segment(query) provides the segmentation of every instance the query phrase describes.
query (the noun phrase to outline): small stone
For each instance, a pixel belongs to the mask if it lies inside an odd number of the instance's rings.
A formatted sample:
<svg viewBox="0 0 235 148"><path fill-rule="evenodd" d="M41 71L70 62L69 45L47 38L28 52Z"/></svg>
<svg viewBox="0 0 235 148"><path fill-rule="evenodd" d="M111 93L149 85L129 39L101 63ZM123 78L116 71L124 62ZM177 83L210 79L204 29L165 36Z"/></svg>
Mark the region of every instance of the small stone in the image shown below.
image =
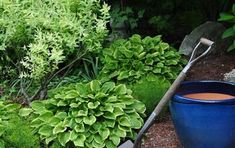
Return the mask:
<svg viewBox="0 0 235 148"><path fill-rule="evenodd" d="M231 72L227 73L224 74L224 81L233 82L235 82L235 70L234 68Z"/></svg>

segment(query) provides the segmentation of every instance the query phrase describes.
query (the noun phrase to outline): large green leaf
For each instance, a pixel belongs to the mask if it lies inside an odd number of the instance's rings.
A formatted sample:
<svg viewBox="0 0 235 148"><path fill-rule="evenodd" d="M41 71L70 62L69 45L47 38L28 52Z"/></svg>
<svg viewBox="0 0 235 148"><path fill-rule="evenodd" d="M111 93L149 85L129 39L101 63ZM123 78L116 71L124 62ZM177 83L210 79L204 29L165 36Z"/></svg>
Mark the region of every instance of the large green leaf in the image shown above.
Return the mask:
<svg viewBox="0 0 235 148"><path fill-rule="evenodd" d="M90 89L94 92L99 92L101 85L99 81L98 80L94 80L90 82Z"/></svg>
<svg viewBox="0 0 235 148"><path fill-rule="evenodd" d="M53 130L53 134L56 134L64 132L67 128L67 126L66 128L62 122L61 122L55 126Z"/></svg>
<svg viewBox="0 0 235 148"><path fill-rule="evenodd" d="M126 117L121 117L118 121L120 125L128 127L131 127L131 124L130 119L129 119Z"/></svg>
<svg viewBox="0 0 235 148"><path fill-rule="evenodd" d="M101 92L106 93L112 91L115 87L115 83L113 82L107 82L103 84L101 88Z"/></svg>
<svg viewBox="0 0 235 148"><path fill-rule="evenodd" d="M86 124L91 125L95 123L96 121L96 117L92 115L91 116L83 117L83 122Z"/></svg>
<svg viewBox="0 0 235 148"><path fill-rule="evenodd" d="M19 115L24 117L27 116L32 113L33 110L30 108L23 108L19 110Z"/></svg>
<svg viewBox="0 0 235 148"><path fill-rule="evenodd" d="M100 136L101 136L103 140L107 139L110 134L110 132L108 128L101 128L98 132Z"/></svg>
<svg viewBox="0 0 235 148"><path fill-rule="evenodd" d="M126 94L127 90L126 86L122 84L120 84L115 88L114 92L115 90L116 94L120 95L125 94Z"/></svg>
<svg viewBox="0 0 235 148"><path fill-rule="evenodd" d="M40 101L33 101L31 104L32 109L36 111L37 112L43 112L45 109L45 105Z"/></svg>
<svg viewBox="0 0 235 148"><path fill-rule="evenodd" d="M41 135L48 137L52 135L53 133L52 134L53 127L52 127L48 125L44 125L39 129L38 133Z"/></svg>
<svg viewBox="0 0 235 148"><path fill-rule="evenodd" d="M90 102L88 103L88 107L89 109L93 109L97 108L100 104L100 102L98 101L94 101L96 102Z"/></svg>
<svg viewBox="0 0 235 148"><path fill-rule="evenodd" d="M75 146L80 147L84 147L84 143L86 139L86 136L85 136L81 134L79 135L78 136L75 140L73 140Z"/></svg>
<svg viewBox="0 0 235 148"><path fill-rule="evenodd" d="M109 138L113 143L114 145L118 146L120 142L120 137L119 137L115 135L111 135Z"/></svg>
<svg viewBox="0 0 235 148"><path fill-rule="evenodd" d="M74 128L76 132L82 132L80 133L85 132L85 127L83 123L82 123L75 125L75 127Z"/></svg>
<svg viewBox="0 0 235 148"><path fill-rule="evenodd" d="M61 145L63 146L67 145L65 144L68 143L70 139L70 133L68 132L62 132L64 133L59 133L58 135L58 139Z"/></svg>

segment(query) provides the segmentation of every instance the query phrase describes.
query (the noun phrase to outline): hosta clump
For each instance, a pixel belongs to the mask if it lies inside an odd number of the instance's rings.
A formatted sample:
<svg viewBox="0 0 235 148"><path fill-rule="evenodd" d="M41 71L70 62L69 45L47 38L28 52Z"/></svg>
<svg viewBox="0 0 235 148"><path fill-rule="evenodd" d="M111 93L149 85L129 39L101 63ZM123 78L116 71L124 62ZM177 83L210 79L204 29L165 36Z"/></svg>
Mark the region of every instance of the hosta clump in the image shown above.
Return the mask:
<svg viewBox="0 0 235 148"><path fill-rule="evenodd" d="M143 39L138 35L134 35L127 40L121 39L116 41L110 45L110 47L103 49L102 61L104 66L101 71L101 77L107 79L113 79L119 81L130 82L134 82L142 77L144 77L149 74L159 75L171 80L175 78L178 73L182 68L182 62L180 54L166 43L162 42L160 36L152 37L146 37Z"/></svg>
<svg viewBox="0 0 235 148"><path fill-rule="evenodd" d="M116 85L112 82L107 82L103 84L95 80L85 84L79 83L55 89L51 92L48 100L42 101L37 101L32 103L32 107L35 118L32 122L32 127L35 127L39 134L46 142L48 144L52 141L58 141L62 146L91 147L106 147L111 148L119 145L120 141L127 137L133 138L136 134L134 130L140 128L143 123L142 117L145 111L145 107L143 103L135 99L131 95L131 90L127 89L124 84Z"/></svg>

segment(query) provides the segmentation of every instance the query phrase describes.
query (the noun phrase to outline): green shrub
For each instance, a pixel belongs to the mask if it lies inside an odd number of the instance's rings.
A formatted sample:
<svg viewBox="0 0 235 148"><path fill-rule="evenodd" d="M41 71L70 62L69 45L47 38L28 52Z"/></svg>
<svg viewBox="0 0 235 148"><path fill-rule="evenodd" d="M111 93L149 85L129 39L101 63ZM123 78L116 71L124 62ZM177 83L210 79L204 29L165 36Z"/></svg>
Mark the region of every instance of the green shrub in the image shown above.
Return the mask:
<svg viewBox="0 0 235 148"><path fill-rule="evenodd" d="M233 43L230 46L227 50L228 51L234 50L235 48L235 4L233 4L232 11L232 13L228 14L230 13L221 13L220 16L219 21L223 21L231 23L233 25L230 28L226 29L224 33L223 34L222 38L224 38L233 37L234 39Z"/></svg>
<svg viewBox="0 0 235 148"><path fill-rule="evenodd" d="M163 96L169 87L170 86L170 82L162 77L153 76L151 77L147 77L142 79L136 83L132 86L133 93L133 97L139 100L145 104L146 108L146 114L149 115L154 109L157 104Z"/></svg>
<svg viewBox="0 0 235 148"><path fill-rule="evenodd" d="M81 83L73 84L53 90L48 94L50 99L43 101L36 101L32 103L33 115L35 119L32 121L31 126L34 127L42 139L45 139L46 144L50 144L51 141L59 142L62 146L73 147L73 146L80 147L106 147L110 148L118 146L121 140L127 137L134 138L135 134L135 129L139 129L143 123L142 117L145 111L145 107L143 103L135 99L131 95L131 90L127 89L125 85L121 84L116 86L114 82L107 82L103 84L96 80L83 84ZM26 108L21 110L21 113L26 116L32 111Z"/></svg>
<svg viewBox="0 0 235 148"><path fill-rule="evenodd" d="M52 79L62 71L70 67L88 53L99 52L102 47L103 42L108 32L106 25L109 19L109 6L99 0L28 0L15 0L11 1L7 0L1 0L0 5L0 54L4 57L0 59L0 70L8 71L13 69L14 78L19 76L21 79L21 93L27 99L28 103L44 93L47 86ZM34 87L39 85L39 88L33 93L27 92L27 88L31 86L33 80Z"/></svg>
<svg viewBox="0 0 235 148"><path fill-rule="evenodd" d="M40 147L39 143L39 139L38 137L34 135L33 130L29 125L29 123L18 116L18 111L20 107L20 105L16 104L8 104L1 101L0 104L0 147L2 148L6 147L7 148L38 148Z"/></svg>
<svg viewBox="0 0 235 148"><path fill-rule="evenodd" d="M104 80L108 80L111 79L115 81L123 82L128 83L134 83L143 77L153 74L159 76L163 76L169 80L173 80L177 75L182 68L182 63L180 54L166 43L162 42L160 36L152 37L146 37L143 39L138 35L134 35L127 40L122 39L118 40L111 44L109 48L105 48L103 51L102 58L101 60L104 66L102 68L100 77Z"/></svg>

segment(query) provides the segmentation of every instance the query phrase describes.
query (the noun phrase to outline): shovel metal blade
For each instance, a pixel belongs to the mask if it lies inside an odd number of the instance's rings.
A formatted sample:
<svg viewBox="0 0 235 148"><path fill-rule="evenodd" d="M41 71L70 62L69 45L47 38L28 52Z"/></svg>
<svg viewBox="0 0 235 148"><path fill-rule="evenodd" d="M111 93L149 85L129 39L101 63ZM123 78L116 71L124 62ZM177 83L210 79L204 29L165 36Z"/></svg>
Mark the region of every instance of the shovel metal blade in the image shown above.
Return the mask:
<svg viewBox="0 0 235 148"><path fill-rule="evenodd" d="M134 144L130 141L132 140L129 140L125 142L118 147L119 148L133 148Z"/></svg>

